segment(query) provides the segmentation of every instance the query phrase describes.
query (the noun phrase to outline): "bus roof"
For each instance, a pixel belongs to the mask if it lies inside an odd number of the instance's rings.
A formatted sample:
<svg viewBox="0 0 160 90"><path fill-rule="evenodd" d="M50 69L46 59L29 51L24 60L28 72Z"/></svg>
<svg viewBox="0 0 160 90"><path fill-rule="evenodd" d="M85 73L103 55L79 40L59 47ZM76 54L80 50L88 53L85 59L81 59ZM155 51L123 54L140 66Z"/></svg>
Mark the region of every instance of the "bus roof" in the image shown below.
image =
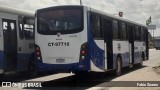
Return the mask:
<svg viewBox="0 0 160 90"><path fill-rule="evenodd" d="M6 6L0 5L0 11L9 13L18 14L31 17L34 17L34 13L30 11L27 11L19 9Z"/></svg>
<svg viewBox="0 0 160 90"><path fill-rule="evenodd" d="M97 13L108 16L109 17L113 18L124 21L130 23L131 23L142 26L147 28L147 26L142 24L140 24L130 20L119 17L106 13L92 8L90 8L90 11L94 11L93 12ZM87 7L88 6L85 6L83 7ZM89 8L90 7L88 7L88 8Z"/></svg>

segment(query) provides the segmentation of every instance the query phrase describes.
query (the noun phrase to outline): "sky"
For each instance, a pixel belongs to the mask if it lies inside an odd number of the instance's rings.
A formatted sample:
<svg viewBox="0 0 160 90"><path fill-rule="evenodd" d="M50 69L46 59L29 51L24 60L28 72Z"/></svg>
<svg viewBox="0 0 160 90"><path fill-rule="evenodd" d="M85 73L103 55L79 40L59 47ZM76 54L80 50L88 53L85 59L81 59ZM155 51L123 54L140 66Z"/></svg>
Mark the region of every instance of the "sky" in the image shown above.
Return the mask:
<svg viewBox="0 0 160 90"><path fill-rule="evenodd" d="M114 15L118 17L118 12L123 12L123 18L145 25L146 24L146 20L148 20L151 15L152 21L152 23L150 24L156 25L156 30L154 30L154 36L160 36L160 4L159 0L82 0L82 4L86 6L88 6L95 9L100 10L107 13ZM80 4L80 0L0 0L0 5L2 5L17 8L25 10L33 11L34 12L38 9L48 7L62 5L78 5ZM153 33L152 30L149 30L152 35L153 37Z"/></svg>

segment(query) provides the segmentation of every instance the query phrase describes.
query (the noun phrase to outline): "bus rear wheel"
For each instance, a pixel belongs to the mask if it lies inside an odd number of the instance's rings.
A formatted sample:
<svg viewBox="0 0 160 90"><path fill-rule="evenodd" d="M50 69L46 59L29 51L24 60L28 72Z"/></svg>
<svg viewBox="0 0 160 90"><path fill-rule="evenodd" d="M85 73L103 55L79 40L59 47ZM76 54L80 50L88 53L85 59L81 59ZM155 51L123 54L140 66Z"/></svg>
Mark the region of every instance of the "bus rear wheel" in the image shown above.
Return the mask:
<svg viewBox="0 0 160 90"><path fill-rule="evenodd" d="M116 66L115 72L115 76L120 76L121 74L122 69L122 65L121 58L119 57L118 56L116 60L116 64L115 68Z"/></svg>

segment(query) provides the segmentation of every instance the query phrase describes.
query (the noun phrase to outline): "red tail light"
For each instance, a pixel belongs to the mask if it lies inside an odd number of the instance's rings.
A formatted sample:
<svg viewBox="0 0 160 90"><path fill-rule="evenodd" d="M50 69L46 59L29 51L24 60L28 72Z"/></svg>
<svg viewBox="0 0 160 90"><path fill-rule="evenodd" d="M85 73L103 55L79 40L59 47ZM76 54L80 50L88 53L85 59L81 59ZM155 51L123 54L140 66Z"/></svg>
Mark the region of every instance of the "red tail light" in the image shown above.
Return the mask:
<svg viewBox="0 0 160 90"><path fill-rule="evenodd" d="M40 52L37 52L36 55L39 56L40 54Z"/></svg>
<svg viewBox="0 0 160 90"><path fill-rule="evenodd" d="M41 60L42 58L41 57L41 53L40 49L38 45L37 44L35 50L36 54L36 58L37 60Z"/></svg>
<svg viewBox="0 0 160 90"><path fill-rule="evenodd" d="M81 45L80 58L82 60L84 60L86 58L87 50L87 44L85 43Z"/></svg>
<svg viewBox="0 0 160 90"><path fill-rule="evenodd" d="M86 52L87 51L83 50L82 49L81 54L85 55L83 54L86 54Z"/></svg>

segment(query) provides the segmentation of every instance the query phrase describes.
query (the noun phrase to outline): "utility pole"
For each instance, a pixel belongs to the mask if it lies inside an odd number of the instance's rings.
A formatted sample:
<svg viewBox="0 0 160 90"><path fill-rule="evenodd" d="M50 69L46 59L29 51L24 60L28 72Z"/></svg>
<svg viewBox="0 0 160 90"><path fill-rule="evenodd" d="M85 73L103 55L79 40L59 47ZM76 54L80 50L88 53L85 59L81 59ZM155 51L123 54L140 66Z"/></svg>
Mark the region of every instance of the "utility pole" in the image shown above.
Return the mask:
<svg viewBox="0 0 160 90"><path fill-rule="evenodd" d="M80 5L82 5L82 0L80 0Z"/></svg>

